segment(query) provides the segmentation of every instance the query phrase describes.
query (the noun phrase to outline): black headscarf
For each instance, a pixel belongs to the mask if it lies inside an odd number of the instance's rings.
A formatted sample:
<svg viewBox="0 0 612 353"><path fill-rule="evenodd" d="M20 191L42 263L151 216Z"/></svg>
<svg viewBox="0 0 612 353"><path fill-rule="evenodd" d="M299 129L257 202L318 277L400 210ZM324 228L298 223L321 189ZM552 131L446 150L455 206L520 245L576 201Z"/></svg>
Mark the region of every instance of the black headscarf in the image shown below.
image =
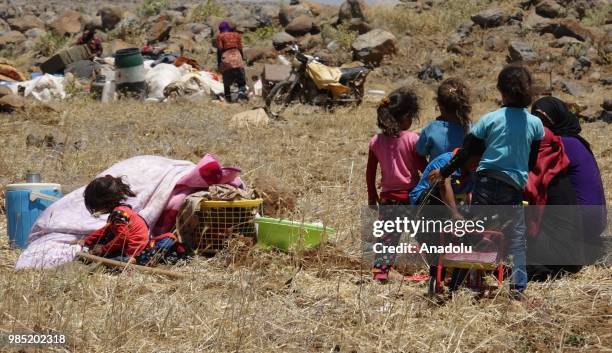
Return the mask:
<svg viewBox="0 0 612 353"><path fill-rule="evenodd" d="M568 108L564 102L557 98L548 96L550 97L542 97L532 104L531 113L541 118L545 126L549 128L556 136L571 136L577 138L587 149L592 154L589 142L580 136L581 128L579 120ZM541 112L545 112L545 116Z"/></svg>

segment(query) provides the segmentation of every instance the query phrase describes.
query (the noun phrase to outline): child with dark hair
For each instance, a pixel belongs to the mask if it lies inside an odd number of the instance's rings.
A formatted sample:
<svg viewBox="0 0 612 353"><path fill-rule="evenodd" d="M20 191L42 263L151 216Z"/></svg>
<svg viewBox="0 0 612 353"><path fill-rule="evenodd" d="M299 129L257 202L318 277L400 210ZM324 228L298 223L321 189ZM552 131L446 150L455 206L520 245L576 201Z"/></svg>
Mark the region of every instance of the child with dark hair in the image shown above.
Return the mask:
<svg viewBox="0 0 612 353"><path fill-rule="evenodd" d="M425 166L426 162L423 157L417 155L415 146L419 135L408 130L417 117L419 109L418 98L412 90L405 86L394 91L382 100L377 110L377 123L382 132L374 136L369 143L369 151L366 172L366 179L369 205L377 205L386 206L381 209L381 216L385 218L396 217L393 211L397 206L410 205L409 194L419 180L419 174ZM378 254L373 267L374 279L383 281L387 280L389 271L395 259L393 254ZM398 245L400 233L390 233L383 236L382 242L387 245ZM376 177L378 164L381 169L381 191L379 196L376 186Z"/></svg>
<svg viewBox="0 0 612 353"><path fill-rule="evenodd" d="M136 196L129 186L119 177L109 175L95 179L85 187L84 196L85 206L92 215L109 214L106 225L88 235L77 244L90 248L89 252L94 255L113 258L123 261L136 262L135 258L147 247L149 240L149 228L145 221L128 205L123 202L128 198Z"/></svg>
<svg viewBox="0 0 612 353"><path fill-rule="evenodd" d="M527 285L526 262L526 231L523 206L523 190L526 184L529 172L536 164L540 141L544 136L544 129L541 121L526 110L532 99L532 78L528 70L521 66L509 65L499 73L497 86L502 96L503 107L482 117L473 127L465 139L462 147L449 163L437 170L432 171L429 176L430 183L437 183L449 177L454 171L468 163L470 156L482 154L477 170L476 182L472 196L472 206L504 205L500 207L482 207L474 210L477 216L484 216L484 209L488 214L500 216L498 221L505 226L503 230L507 241L506 253L512 257L511 289L518 300Z"/></svg>
<svg viewBox="0 0 612 353"><path fill-rule="evenodd" d="M421 156L428 157L430 161L434 159L442 153L450 152L454 149L461 146L464 138L468 133L471 123L470 117L471 109L470 94L466 85L460 79L447 79L438 88L436 100L440 111L440 116L425 127L422 131L416 146L418 152Z"/></svg>

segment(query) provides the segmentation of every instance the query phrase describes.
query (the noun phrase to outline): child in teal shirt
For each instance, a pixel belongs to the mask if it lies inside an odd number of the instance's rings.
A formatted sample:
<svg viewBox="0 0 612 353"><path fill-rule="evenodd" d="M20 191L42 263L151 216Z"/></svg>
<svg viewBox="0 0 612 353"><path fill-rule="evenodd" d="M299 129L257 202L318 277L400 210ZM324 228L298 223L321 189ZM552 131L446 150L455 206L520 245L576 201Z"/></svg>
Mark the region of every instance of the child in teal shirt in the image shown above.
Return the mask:
<svg viewBox="0 0 612 353"><path fill-rule="evenodd" d="M526 231L523 206L523 193L529 170L535 166L540 141L544 135L543 123L536 117L530 114L526 108L532 103L532 77L528 70L521 66L510 65L503 69L498 76L497 87L502 96L503 107L482 117L473 127L456 156L445 167L431 172L429 178L432 183L448 178L457 168L467 163L470 156L483 154L477 170L476 184L472 196L472 206L481 206L476 212L482 212L481 216L498 214L502 224L507 224L503 231L507 241L507 254L512 256L511 288L514 298L519 299L527 285L526 262ZM501 205L503 207L487 207Z"/></svg>

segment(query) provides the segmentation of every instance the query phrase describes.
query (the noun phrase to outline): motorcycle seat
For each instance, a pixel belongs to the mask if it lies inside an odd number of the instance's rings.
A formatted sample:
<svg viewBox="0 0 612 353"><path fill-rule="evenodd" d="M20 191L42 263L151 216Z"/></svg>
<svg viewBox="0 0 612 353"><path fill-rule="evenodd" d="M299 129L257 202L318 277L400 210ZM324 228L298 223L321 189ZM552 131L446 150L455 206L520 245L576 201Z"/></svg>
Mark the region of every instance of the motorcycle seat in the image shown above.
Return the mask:
<svg viewBox="0 0 612 353"><path fill-rule="evenodd" d="M357 67L353 68L341 68L341 73L340 82L341 84L346 85L347 83L356 79L361 75L367 72L369 70L365 67Z"/></svg>

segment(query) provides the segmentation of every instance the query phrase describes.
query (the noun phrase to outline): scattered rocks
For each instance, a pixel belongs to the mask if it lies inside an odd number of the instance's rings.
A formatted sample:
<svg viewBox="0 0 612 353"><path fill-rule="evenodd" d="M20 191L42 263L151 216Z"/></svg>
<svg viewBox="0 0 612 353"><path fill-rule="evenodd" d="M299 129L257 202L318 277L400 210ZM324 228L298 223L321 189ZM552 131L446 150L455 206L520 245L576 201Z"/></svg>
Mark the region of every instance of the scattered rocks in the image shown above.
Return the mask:
<svg viewBox="0 0 612 353"><path fill-rule="evenodd" d="M100 17L101 21L101 29L107 31L114 29L121 21L123 17L123 12L120 7L114 6L105 6L98 13Z"/></svg>
<svg viewBox="0 0 612 353"><path fill-rule="evenodd" d="M293 36L302 36L306 34L311 32L313 28L313 20L311 16L305 15L301 15L292 20L285 28L285 32Z"/></svg>
<svg viewBox="0 0 612 353"><path fill-rule="evenodd" d="M529 44L519 41L512 41L508 47L508 62L525 62L530 63L538 61L538 56L536 52L532 48Z"/></svg>
<svg viewBox="0 0 612 353"><path fill-rule="evenodd" d="M553 0L543 0L538 3L535 8L536 13L541 16L549 18L553 18L562 17L565 12L564 8L555 1Z"/></svg>
<svg viewBox="0 0 612 353"><path fill-rule="evenodd" d="M501 9L497 8L492 8L480 12L477 14L471 17L472 21L478 25L483 28L488 28L497 27L506 24L509 18Z"/></svg>
<svg viewBox="0 0 612 353"><path fill-rule="evenodd" d="M280 50L292 44L296 43L296 39L292 36L286 32L281 32L276 34L275 34L272 39L273 45L275 49Z"/></svg>
<svg viewBox="0 0 612 353"><path fill-rule="evenodd" d="M79 33L81 30L81 15L79 12L72 10L67 10L54 21L51 23L51 27L58 35L73 34Z"/></svg>
<svg viewBox="0 0 612 353"><path fill-rule="evenodd" d="M381 29L374 29L374 30L358 36L352 44L353 54L353 59L367 63L379 64L386 55L390 55L397 52L397 38L391 33Z"/></svg>

